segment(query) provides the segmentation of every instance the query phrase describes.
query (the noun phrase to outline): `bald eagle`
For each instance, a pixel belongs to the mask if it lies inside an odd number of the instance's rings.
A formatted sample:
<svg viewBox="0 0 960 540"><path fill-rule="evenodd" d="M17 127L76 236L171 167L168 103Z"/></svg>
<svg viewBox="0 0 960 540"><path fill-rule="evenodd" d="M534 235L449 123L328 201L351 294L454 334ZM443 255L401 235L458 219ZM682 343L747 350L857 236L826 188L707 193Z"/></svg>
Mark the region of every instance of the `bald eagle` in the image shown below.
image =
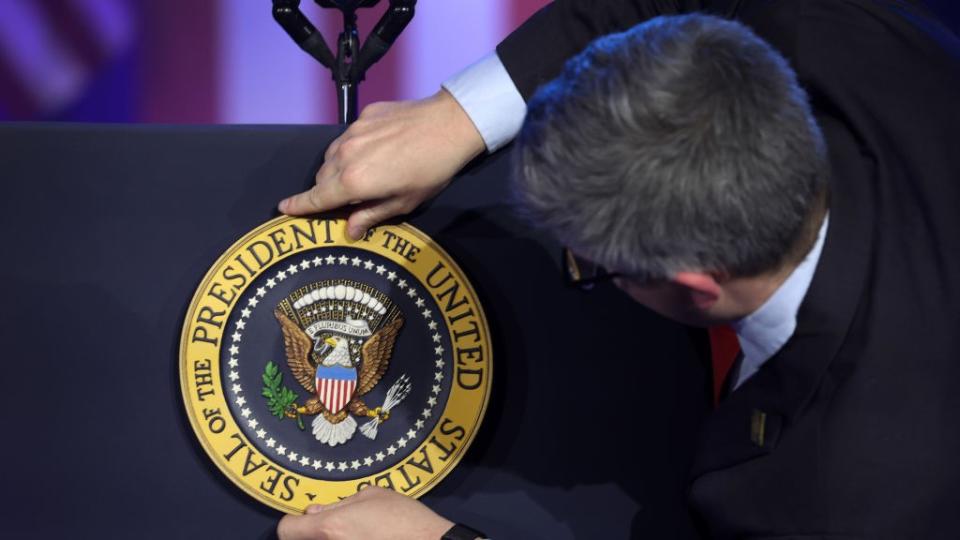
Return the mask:
<svg viewBox="0 0 960 540"><path fill-rule="evenodd" d="M334 371L356 370L351 360L348 339L331 335L318 342L316 348L312 339L293 321L277 308L274 314L280 325L283 334L287 363L294 377L311 396L302 406L287 412L288 416L303 415L317 415L312 422L312 432L318 441L331 446L342 444L352 437L358 424L350 415L373 418L381 422L388 418L389 414L379 408L369 409L361 398L375 387L387 370L398 333L404 322L403 318L399 315L385 324L365 341L361 348L361 360L358 373L354 372L355 384L343 407L331 411L332 403L328 395L326 404L318 389L317 379L322 379L327 370Z"/></svg>

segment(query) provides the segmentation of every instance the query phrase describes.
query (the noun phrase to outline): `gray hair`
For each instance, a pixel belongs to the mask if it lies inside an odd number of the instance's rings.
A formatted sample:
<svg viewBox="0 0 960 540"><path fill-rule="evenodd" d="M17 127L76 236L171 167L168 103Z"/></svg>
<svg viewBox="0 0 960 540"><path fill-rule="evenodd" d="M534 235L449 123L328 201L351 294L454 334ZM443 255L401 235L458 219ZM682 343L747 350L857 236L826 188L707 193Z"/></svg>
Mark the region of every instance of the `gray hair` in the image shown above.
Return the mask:
<svg viewBox="0 0 960 540"><path fill-rule="evenodd" d="M627 31L600 38L567 63L561 76L540 88L529 102L527 116L518 140L513 190L524 213L576 252L613 270L648 280L663 280L683 270L721 271L733 276L757 275L803 257L813 243L826 202L827 161L823 138L812 116L806 96L784 58L742 24L705 15L657 17Z"/></svg>

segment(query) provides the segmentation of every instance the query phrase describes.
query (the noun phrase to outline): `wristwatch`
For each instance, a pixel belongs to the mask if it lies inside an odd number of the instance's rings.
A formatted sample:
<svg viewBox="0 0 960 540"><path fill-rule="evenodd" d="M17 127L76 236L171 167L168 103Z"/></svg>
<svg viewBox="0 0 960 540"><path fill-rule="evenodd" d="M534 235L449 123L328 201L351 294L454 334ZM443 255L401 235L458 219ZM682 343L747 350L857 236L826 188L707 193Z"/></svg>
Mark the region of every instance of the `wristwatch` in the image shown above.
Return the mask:
<svg viewBox="0 0 960 540"><path fill-rule="evenodd" d="M441 538L441 540L486 540L487 536L481 532L461 524L456 524L445 532Z"/></svg>

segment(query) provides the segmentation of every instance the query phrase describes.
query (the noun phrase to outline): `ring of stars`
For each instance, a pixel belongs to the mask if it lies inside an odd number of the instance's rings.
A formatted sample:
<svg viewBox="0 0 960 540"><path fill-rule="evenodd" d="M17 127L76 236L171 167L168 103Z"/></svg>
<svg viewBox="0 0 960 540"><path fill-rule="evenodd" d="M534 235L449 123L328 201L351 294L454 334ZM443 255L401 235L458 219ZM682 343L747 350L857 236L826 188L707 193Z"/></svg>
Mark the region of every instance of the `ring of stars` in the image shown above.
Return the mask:
<svg viewBox="0 0 960 540"><path fill-rule="evenodd" d="M298 264L292 264L278 271L266 280L265 287L259 287L241 311L230 338L228 373L230 395L246 424L274 455L278 461L286 460L317 471L324 470L328 472L366 469L393 455L413 441L432 416L442 390L443 370L445 363L438 326L430 310L425 308L426 302L415 289L393 271L387 272L387 268L381 264L377 266L371 259L363 260L356 256L349 258L344 255L337 257L329 255L325 257L316 256L310 260L305 259ZM388 281L396 284L400 291L414 301L430 332L430 338L434 344L435 370L429 398L411 429L384 449L368 456L350 461L326 461L313 456L303 455L288 449L277 441L262 425L248 406L243 387L239 384L238 359L244 329L254 310L268 292L288 277L311 268L334 265L360 267L382 277L385 273Z"/></svg>

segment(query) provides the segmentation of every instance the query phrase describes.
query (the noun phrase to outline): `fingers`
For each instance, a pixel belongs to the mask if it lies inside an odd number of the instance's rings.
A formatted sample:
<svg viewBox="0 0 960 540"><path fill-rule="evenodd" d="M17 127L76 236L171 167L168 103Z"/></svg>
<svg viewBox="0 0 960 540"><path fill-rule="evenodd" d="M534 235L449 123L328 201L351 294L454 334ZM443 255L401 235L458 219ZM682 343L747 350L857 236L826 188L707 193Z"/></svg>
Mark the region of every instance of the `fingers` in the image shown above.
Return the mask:
<svg viewBox="0 0 960 540"><path fill-rule="evenodd" d="M385 220L403 213L407 210L405 201L398 198L385 199L385 200L370 202L362 204L354 211L350 214L347 224L347 236L352 240L359 240L364 236L369 228Z"/></svg>
<svg viewBox="0 0 960 540"><path fill-rule="evenodd" d="M318 540L316 528L309 516L304 516L286 515L279 522L277 528L277 535L280 540Z"/></svg>
<svg viewBox="0 0 960 540"><path fill-rule="evenodd" d="M308 506L305 511L306 514L316 514L367 499L387 490L374 486L366 485L360 488L358 492L353 494L338 501L328 504L316 504Z"/></svg>
<svg viewBox="0 0 960 540"><path fill-rule="evenodd" d="M342 138L347 134L345 133L333 140L327 148L324 154L324 162L331 162L338 151Z"/></svg>
<svg viewBox="0 0 960 540"><path fill-rule="evenodd" d="M308 506L305 511L305 514L317 514L326 511L328 511L343 505L345 503L351 499L349 497L333 503L327 504L317 504Z"/></svg>
<svg viewBox="0 0 960 540"><path fill-rule="evenodd" d="M436 195L462 166L485 149L482 138L470 119L456 101L443 90L433 97L415 101L373 104L366 107L356 122L330 144L325 153L325 160L316 176L316 186L279 203L279 211L289 215L303 215L328 211L350 204L365 203L350 211L348 236L357 239L378 222L411 210L427 198Z"/></svg>
<svg viewBox="0 0 960 540"><path fill-rule="evenodd" d="M325 519L317 515L334 509L343 506L350 498L326 505L312 505L306 508L305 515L286 515L279 522L277 528L277 535L280 540L325 540L329 538L324 532Z"/></svg>
<svg viewBox="0 0 960 540"><path fill-rule="evenodd" d="M342 158L340 150L346 139L350 139L351 135L349 130L330 143L324 154L324 162L315 176L316 184L307 191L288 197L278 204L278 210L282 213L289 215L302 215L321 212L337 208L350 202L350 198L344 189L341 180Z"/></svg>
<svg viewBox="0 0 960 540"><path fill-rule="evenodd" d="M280 212L290 215L303 215L323 212L372 198L387 195L368 179L369 175L366 171L374 155L369 149L376 139L359 132L352 127L332 142L325 153L324 162L315 177L316 183L311 189L283 200L277 205Z"/></svg>
<svg viewBox="0 0 960 540"><path fill-rule="evenodd" d="M279 211L288 215L303 215L322 212L343 206L354 200L342 188L339 178L339 173L331 170L336 166L327 161L317 174L317 184L307 191L289 197L280 202L278 206Z"/></svg>
<svg viewBox="0 0 960 540"><path fill-rule="evenodd" d="M328 527L331 516L318 516L349 505L382 495L385 489L373 487L364 487L358 492L337 502L324 505L317 504L308 506L305 511L305 515L285 515L278 524L277 533L280 540L324 540L330 538Z"/></svg>
<svg viewBox="0 0 960 540"><path fill-rule="evenodd" d="M362 538L369 540L383 540L397 538L440 538L453 524L418 501L388 489L368 486L349 497L330 505L315 505L307 508L305 515L290 515L283 518L278 525L277 532L280 540L334 540Z"/></svg>
<svg viewBox="0 0 960 540"><path fill-rule="evenodd" d="M368 500L368 499L382 496L387 493L392 493L391 491L381 487L367 484L361 487L358 492L346 499L346 500L357 501Z"/></svg>
<svg viewBox="0 0 960 540"><path fill-rule="evenodd" d="M360 240L372 226L408 211L406 200L398 198L390 198L385 200L362 203L349 215L347 226L347 237L352 240ZM323 196L319 185L306 192L291 197L281 202L279 209L286 215L300 215L316 213L357 203L348 196L339 195Z"/></svg>

